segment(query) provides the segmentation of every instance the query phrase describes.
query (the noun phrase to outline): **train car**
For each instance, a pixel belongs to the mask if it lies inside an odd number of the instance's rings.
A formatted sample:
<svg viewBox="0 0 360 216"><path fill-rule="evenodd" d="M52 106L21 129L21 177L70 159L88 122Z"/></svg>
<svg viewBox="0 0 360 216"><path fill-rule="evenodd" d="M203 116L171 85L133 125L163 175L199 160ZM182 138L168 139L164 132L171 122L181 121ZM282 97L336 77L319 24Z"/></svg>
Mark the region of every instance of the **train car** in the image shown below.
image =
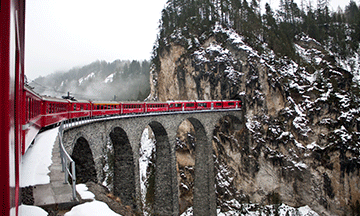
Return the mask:
<svg viewBox="0 0 360 216"><path fill-rule="evenodd" d="M42 97L31 89L31 88L25 85L24 88L24 94L23 92L24 99L25 109L26 107L24 118L24 122L22 126L22 136L24 137L22 147L22 154L24 154L37 134L40 130L42 126L42 117L41 113L42 101Z"/></svg>
<svg viewBox="0 0 360 216"><path fill-rule="evenodd" d="M183 102L184 109L185 111L189 111L196 110L197 108L197 102L195 101L183 101L182 104Z"/></svg>
<svg viewBox="0 0 360 216"><path fill-rule="evenodd" d="M127 114L140 113L144 113L145 111L145 102L123 102L125 103L121 103L121 114Z"/></svg>
<svg viewBox="0 0 360 216"><path fill-rule="evenodd" d="M165 112L169 111L169 104L165 102L147 102L145 105L145 112Z"/></svg>
<svg viewBox="0 0 360 216"><path fill-rule="evenodd" d="M222 109L222 106L223 102L221 101L196 101L197 103L197 108L195 109L200 110L207 110L218 109Z"/></svg>
<svg viewBox="0 0 360 216"><path fill-rule="evenodd" d="M241 108L241 101L233 100L229 100L231 101L223 101L223 109L236 109Z"/></svg>
<svg viewBox="0 0 360 216"><path fill-rule="evenodd" d="M21 131L25 120L25 114L24 93L23 89L24 83L24 51L25 19L25 0L1 0L0 13L0 18L1 22L0 29L0 74L1 92L0 96L1 106L0 119L1 123L0 134L1 139L0 152L0 173L1 179L0 189L1 193L0 204L0 214L5 216L12 215L18 215L19 197L19 181L22 143L24 138Z"/></svg>
<svg viewBox="0 0 360 216"><path fill-rule="evenodd" d="M184 103L180 101L168 101L169 111L183 111L184 109Z"/></svg>
<svg viewBox="0 0 360 216"><path fill-rule="evenodd" d="M195 101L170 101L168 102L169 106L169 111L187 111L196 110L197 106L197 102Z"/></svg>
<svg viewBox="0 0 360 216"><path fill-rule="evenodd" d="M42 105L42 127L46 127L54 125L62 121L63 120L69 119L69 109L70 103L68 100L56 98L45 96L43 96Z"/></svg>
<svg viewBox="0 0 360 216"><path fill-rule="evenodd" d="M74 100L69 100L69 106L68 110L69 114L69 119L74 119L84 117L91 117L91 111L92 107L90 102L85 100L80 100L72 101Z"/></svg>
<svg viewBox="0 0 360 216"><path fill-rule="evenodd" d="M92 116L96 116L113 115L119 115L121 112L121 106L120 102L112 101L93 101L92 104Z"/></svg>

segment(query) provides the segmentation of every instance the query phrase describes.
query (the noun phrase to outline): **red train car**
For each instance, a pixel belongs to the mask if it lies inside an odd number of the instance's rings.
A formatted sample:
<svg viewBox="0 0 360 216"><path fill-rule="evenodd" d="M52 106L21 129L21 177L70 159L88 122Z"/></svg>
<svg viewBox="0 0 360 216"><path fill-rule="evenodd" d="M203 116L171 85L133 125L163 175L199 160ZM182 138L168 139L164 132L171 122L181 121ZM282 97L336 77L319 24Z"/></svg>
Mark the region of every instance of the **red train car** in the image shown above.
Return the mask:
<svg viewBox="0 0 360 216"><path fill-rule="evenodd" d="M197 110L207 110L218 109L222 109L223 102L221 101L196 101L197 103Z"/></svg>
<svg viewBox="0 0 360 216"><path fill-rule="evenodd" d="M179 101L170 101L168 102L169 110L170 111L183 111L184 109L184 103Z"/></svg>
<svg viewBox="0 0 360 216"><path fill-rule="evenodd" d="M37 134L40 130L42 126L42 117L41 113L42 101L42 97L36 93L27 86L24 86L24 94L23 92L24 99L25 109L26 107L24 118L24 122L22 126L22 136L24 137L22 147L22 154L24 154Z"/></svg>
<svg viewBox="0 0 360 216"><path fill-rule="evenodd" d="M75 101L69 101L69 107L68 111L69 113L69 117L67 118L74 119L84 117L91 117L91 111L92 107L90 102L85 100L79 100Z"/></svg>
<svg viewBox="0 0 360 216"><path fill-rule="evenodd" d="M0 135L1 139L0 152L0 172L1 180L0 189L1 193L0 200L0 214L5 216L10 215L18 215L19 195L19 175L22 145L24 137L22 137L22 126L25 122L25 108L23 92L24 80L24 46L25 24L25 0L1 0L0 18L1 22L0 29L0 82L1 84L0 88L1 92L0 97L2 111L0 113Z"/></svg>
<svg viewBox="0 0 360 216"><path fill-rule="evenodd" d="M197 102L195 101L170 101L168 102L169 106L169 111L187 111L196 110L197 108Z"/></svg>
<svg viewBox="0 0 360 216"><path fill-rule="evenodd" d="M62 120L69 119L69 108L70 104L68 100L50 97L45 96L43 97L42 116L43 114L42 121L42 127L46 127L61 122Z"/></svg>
<svg viewBox="0 0 360 216"><path fill-rule="evenodd" d="M144 113L145 111L145 103L143 102L123 102L125 103L121 103L121 114L125 114L138 113Z"/></svg>
<svg viewBox="0 0 360 216"><path fill-rule="evenodd" d="M197 102L195 101L184 101L183 103L182 101L184 108L185 111L189 111L196 110L197 108Z"/></svg>
<svg viewBox="0 0 360 216"><path fill-rule="evenodd" d="M113 115L119 115L121 112L121 107L120 102L113 101L115 102L107 101L93 101L92 104L92 116L96 116Z"/></svg>
<svg viewBox="0 0 360 216"><path fill-rule="evenodd" d="M149 102L144 105L146 105L145 108L145 112L164 112L169 111L169 104L165 102Z"/></svg>
<svg viewBox="0 0 360 216"><path fill-rule="evenodd" d="M223 101L223 109L234 109L241 108L241 101L231 100L229 101Z"/></svg>

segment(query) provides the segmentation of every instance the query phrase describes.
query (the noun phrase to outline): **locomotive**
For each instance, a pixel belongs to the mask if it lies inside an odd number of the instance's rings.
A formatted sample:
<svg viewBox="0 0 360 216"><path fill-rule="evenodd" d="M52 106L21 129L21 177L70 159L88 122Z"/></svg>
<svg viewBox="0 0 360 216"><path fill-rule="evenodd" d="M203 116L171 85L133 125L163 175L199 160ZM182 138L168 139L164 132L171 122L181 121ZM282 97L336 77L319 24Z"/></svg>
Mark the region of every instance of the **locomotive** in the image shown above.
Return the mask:
<svg viewBox="0 0 360 216"><path fill-rule="evenodd" d="M0 211L0 215L19 215L18 208L20 200L20 169L21 159L39 131L45 128L59 124L62 120L75 120L81 118L90 118L113 115L127 115L137 113L145 113L200 110L221 109L241 109L241 100L217 101L178 101L156 102L127 102L74 100L49 97L40 95L24 84L24 59L25 25L25 0L1 0L0 7L0 75L1 90L0 99L2 102L2 109L0 113L1 126L0 131L1 142L0 149L0 173L1 179L0 190L2 194L0 197L1 206Z"/></svg>

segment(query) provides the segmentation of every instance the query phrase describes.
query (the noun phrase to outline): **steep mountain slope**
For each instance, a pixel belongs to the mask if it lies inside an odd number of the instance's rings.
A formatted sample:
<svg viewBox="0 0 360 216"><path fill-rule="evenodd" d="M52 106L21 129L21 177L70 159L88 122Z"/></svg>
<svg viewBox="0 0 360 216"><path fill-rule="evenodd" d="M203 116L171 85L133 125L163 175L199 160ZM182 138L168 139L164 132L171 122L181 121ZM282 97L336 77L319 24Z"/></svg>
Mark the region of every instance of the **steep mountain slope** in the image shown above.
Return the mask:
<svg viewBox="0 0 360 216"><path fill-rule="evenodd" d="M216 181L217 204L222 213L237 214L245 214L249 209L247 203L257 203L258 211L264 211L266 205L283 203L295 207L308 205L320 215L347 215L358 214L360 210L360 181L359 177L360 157L359 75L359 57L356 52L346 58L334 54L330 48L303 33L296 34L292 46L294 56L280 55L273 50L273 46L263 41L259 48L252 45L259 43L250 42L248 37L223 22L216 22L206 31L198 33L191 30L189 26L177 28L163 21L164 27L158 41L158 45L154 50L153 62L154 66L151 72L151 99L159 100L242 99L244 104L245 128L238 128L238 120L231 118L221 120L215 130L213 143ZM192 188L180 186L179 190L187 207L192 205L191 200ZM193 148L194 142L185 137L179 145L183 152ZM167 10L180 14L185 10L183 5L176 10L171 5L183 1L169 1ZM188 173L188 183L181 180L183 185L192 185L192 176ZM188 133L197 133L189 128ZM164 10L163 17L169 16Z"/></svg>

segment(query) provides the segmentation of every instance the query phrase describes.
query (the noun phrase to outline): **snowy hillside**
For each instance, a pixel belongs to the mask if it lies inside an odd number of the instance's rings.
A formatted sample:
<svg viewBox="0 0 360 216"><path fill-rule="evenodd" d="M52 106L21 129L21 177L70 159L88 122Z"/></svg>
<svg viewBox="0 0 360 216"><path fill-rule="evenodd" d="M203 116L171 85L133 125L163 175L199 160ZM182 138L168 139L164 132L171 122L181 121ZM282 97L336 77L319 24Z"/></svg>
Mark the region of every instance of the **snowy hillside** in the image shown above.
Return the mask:
<svg viewBox="0 0 360 216"><path fill-rule="evenodd" d="M34 90L40 94L56 97L66 96L68 92L77 99L106 100L143 100L149 95L149 77L150 63L147 61L137 62L139 61L123 61L117 60L111 63L108 63L104 61L97 61L85 66L78 68L74 68L69 71L55 73L45 77L40 77L30 82L30 85L35 88Z"/></svg>

